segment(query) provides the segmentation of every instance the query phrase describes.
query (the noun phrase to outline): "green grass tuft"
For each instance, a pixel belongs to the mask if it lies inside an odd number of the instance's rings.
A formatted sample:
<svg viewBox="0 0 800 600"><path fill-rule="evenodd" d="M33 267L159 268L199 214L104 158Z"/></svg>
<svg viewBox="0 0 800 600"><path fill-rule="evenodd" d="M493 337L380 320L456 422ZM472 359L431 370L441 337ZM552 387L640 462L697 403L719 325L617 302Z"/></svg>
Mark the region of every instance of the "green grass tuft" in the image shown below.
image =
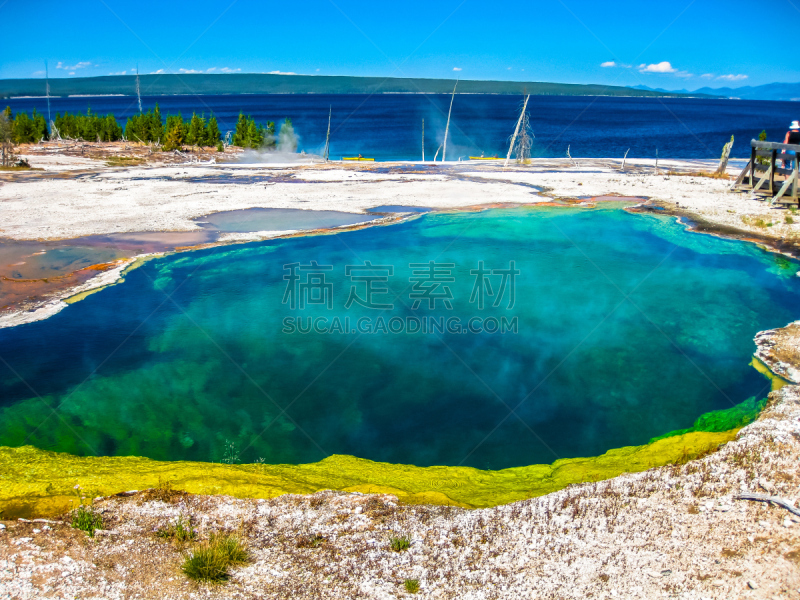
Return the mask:
<svg viewBox="0 0 800 600"><path fill-rule="evenodd" d="M419 580L415 579L406 579L404 582L404 586L407 592L415 594L419 591Z"/></svg>
<svg viewBox="0 0 800 600"><path fill-rule="evenodd" d="M407 550L411 545L411 538L407 535L396 537L391 537L389 541L392 550L396 552L401 552Z"/></svg>
<svg viewBox="0 0 800 600"><path fill-rule="evenodd" d="M175 523L171 523L167 526L156 530L156 536L163 539L172 539L179 543L186 543L196 540L196 533L191 524L191 518L181 514Z"/></svg>
<svg viewBox="0 0 800 600"><path fill-rule="evenodd" d="M81 505L72 514L72 518L71 525L72 527L86 532L90 537L94 537L95 531L103 528L103 520L101 515L97 513L91 508Z"/></svg>
<svg viewBox="0 0 800 600"><path fill-rule="evenodd" d="M197 547L187 555L182 566L182 570L187 577L194 580L215 583L221 583L229 578L229 567L248 563L250 558L239 537L234 535L226 534L218 535L212 534L209 540Z"/></svg>

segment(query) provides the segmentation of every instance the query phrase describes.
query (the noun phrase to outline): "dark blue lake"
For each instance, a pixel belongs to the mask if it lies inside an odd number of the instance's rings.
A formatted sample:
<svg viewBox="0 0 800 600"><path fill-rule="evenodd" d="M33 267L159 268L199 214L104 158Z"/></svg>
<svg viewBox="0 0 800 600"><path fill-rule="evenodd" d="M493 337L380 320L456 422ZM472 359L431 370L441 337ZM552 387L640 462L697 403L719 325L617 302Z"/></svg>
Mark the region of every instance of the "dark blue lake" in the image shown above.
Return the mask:
<svg viewBox="0 0 800 600"><path fill-rule="evenodd" d="M723 145L734 135L733 157L749 157L749 141L766 128L770 140L781 141L791 120L800 118L800 103L706 99L534 96L528 106L535 139L532 155L544 157L565 157L568 146L573 157L621 157L630 148L629 158L664 158L718 158ZM291 119L301 139L300 148L308 152L320 152L325 142L329 107L332 111L331 158L360 154L380 160L420 160L422 149L422 122L424 118L426 160L431 160L443 140L450 97L445 95L388 94L378 95L234 95L142 97L145 111L159 103L163 114L215 113L223 133L233 128L240 110L260 121ZM482 153L504 155L522 103L522 97L490 95L457 95L454 101L447 155L450 160ZM55 112L92 110L101 113L114 113L122 122L138 110L136 97L125 96L51 98L51 111ZM45 98L10 99L11 110L47 110Z"/></svg>

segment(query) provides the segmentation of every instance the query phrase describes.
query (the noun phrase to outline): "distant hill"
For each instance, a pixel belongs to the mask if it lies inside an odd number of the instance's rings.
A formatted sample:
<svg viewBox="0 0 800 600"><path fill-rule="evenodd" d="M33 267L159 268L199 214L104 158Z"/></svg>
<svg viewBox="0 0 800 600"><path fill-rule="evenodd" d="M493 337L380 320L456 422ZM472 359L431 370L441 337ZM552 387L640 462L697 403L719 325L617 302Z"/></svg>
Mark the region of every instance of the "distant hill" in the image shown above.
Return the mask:
<svg viewBox="0 0 800 600"><path fill-rule="evenodd" d="M800 101L800 83L774 83L758 86L746 86L738 88L716 88L704 87L691 92L687 90L673 90L672 93L697 95L698 94L731 98L758 100L789 101ZM664 93L669 91L659 88L651 88L641 85L634 88L643 91L655 91Z"/></svg>
<svg viewBox="0 0 800 600"><path fill-rule="evenodd" d="M631 86L635 89L643 91L656 91L661 93L682 94L691 94L693 93L686 89L680 90L668 90L661 88L653 88L643 85L638 85L636 86ZM713 94L709 92L708 95L719 96L720 94L713 93Z"/></svg>
<svg viewBox="0 0 800 600"><path fill-rule="evenodd" d="M455 81L447 79L430 79L260 74L152 74L140 76L142 95L212 94L356 94L389 93L417 93L450 94ZM675 92L665 92L614 86L566 84L535 82L521 82L464 80L458 83L458 93L561 95L577 95L659 97L676 96ZM50 92L52 96L99 95L135 95L135 75L50 79ZM45 95L45 79L7 79L0 81L0 98Z"/></svg>

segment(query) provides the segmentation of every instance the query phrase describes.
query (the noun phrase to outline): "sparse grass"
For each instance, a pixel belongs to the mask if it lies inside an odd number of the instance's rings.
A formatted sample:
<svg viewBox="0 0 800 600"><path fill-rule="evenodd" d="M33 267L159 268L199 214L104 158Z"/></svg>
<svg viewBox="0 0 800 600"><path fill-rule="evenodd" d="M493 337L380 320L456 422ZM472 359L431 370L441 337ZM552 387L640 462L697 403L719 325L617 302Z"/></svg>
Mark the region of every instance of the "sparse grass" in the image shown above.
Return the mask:
<svg viewBox="0 0 800 600"><path fill-rule="evenodd" d="M71 526L87 533L90 537L94 537L95 531L103 528L103 517L92 508L82 505L72 512Z"/></svg>
<svg viewBox="0 0 800 600"><path fill-rule="evenodd" d="M181 568L186 576L196 581L202 581L216 583L220 583L229 579L229 567L247 563L250 559L249 555L242 542L238 536L227 534L212 534L209 540L199 545L187 555Z"/></svg>
<svg viewBox="0 0 800 600"><path fill-rule="evenodd" d="M309 500L309 504L311 508L316 510L322 507L326 502L326 498L323 496L314 496Z"/></svg>
<svg viewBox="0 0 800 600"><path fill-rule="evenodd" d="M238 464L240 461L240 453L236 444L236 443L226 439L223 449L223 457L221 460L222 463L229 464Z"/></svg>
<svg viewBox="0 0 800 600"><path fill-rule="evenodd" d="M191 542L196 539L196 533L191 524L191 517L180 514L175 523L171 523L165 527L161 528L156 531L156 536L163 539L171 539L181 544Z"/></svg>
<svg viewBox="0 0 800 600"><path fill-rule="evenodd" d="M138 166L146 163L145 159L139 157L121 156L115 156L107 159L106 162L107 165L112 167L119 166Z"/></svg>
<svg viewBox="0 0 800 600"><path fill-rule="evenodd" d="M137 495L138 502L144 502L157 500L164 502L174 502L186 496L186 492L173 489L173 482L170 480L162 480L159 476L159 483L157 487L145 490Z"/></svg>
<svg viewBox="0 0 800 600"><path fill-rule="evenodd" d="M791 215L787 215L784 220L785 224L794 224L794 219Z"/></svg>
<svg viewBox="0 0 800 600"><path fill-rule="evenodd" d="M765 221L763 218L754 218L748 215L744 215L740 217L742 222L747 225L763 228L771 227L774 223Z"/></svg>
<svg viewBox="0 0 800 600"><path fill-rule="evenodd" d="M320 546L326 542L326 538L318 534L311 536L301 536L298 540L296 546L298 548L316 548Z"/></svg>
<svg viewBox="0 0 800 600"><path fill-rule="evenodd" d="M729 180L733 178L725 173L708 172L704 171L683 172L673 171L671 170L667 172L667 175L672 176L679 176L698 177Z"/></svg>
<svg viewBox="0 0 800 600"><path fill-rule="evenodd" d="M407 592L415 594L419 591L419 579L406 579L404 582L404 586Z"/></svg>
<svg viewBox="0 0 800 600"><path fill-rule="evenodd" d="M406 550L410 548L411 544L411 538L407 535L396 537L390 537L390 546L393 551L397 552L401 552Z"/></svg>
<svg viewBox="0 0 800 600"><path fill-rule="evenodd" d="M364 513L365 513L372 517L383 517L391 515L394 510L381 499L377 497L371 497L363 506Z"/></svg>

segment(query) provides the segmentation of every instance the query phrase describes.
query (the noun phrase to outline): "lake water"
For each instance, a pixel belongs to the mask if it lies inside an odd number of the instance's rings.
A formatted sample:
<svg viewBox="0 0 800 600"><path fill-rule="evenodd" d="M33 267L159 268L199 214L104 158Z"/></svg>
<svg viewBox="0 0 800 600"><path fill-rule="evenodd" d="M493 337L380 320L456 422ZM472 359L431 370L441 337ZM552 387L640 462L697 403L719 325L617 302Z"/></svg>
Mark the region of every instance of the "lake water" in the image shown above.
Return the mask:
<svg viewBox="0 0 800 600"><path fill-rule="evenodd" d="M161 459L309 462L337 453L396 463L463 465L494 469L597 454L691 425L700 414L767 394L770 384L750 366L754 333L798 319L798 263L748 244L687 232L671 218L628 213L612 205L594 209L544 207L424 214L408 222L347 232L201 250L157 259L128 274L125 282L88 297L47 320L0 331L0 405L0 445L32 445L83 455L138 455Z"/></svg>
<svg viewBox="0 0 800 600"><path fill-rule="evenodd" d="M732 157L750 157L749 142L765 128L770 140L782 141L790 122L800 117L800 103L780 102L698 99L534 96L530 98L529 109L534 136L533 156L565 157L569 145L572 157L622 157L629 148L631 158L666 158L718 159L724 144L735 134ZM325 144L329 106L332 111L331 158L361 155L379 160L419 160L421 156L421 124L425 118L426 160L432 160L443 139L450 97L445 95L385 94L381 95L243 95L143 97L145 111L159 103L163 115L180 112L185 116L194 112L217 115L223 134L234 127L240 110L261 121L291 118L300 137L300 149L320 154ZM451 161L468 155L505 156L523 100L519 97L491 95L457 95L454 101L447 155ZM52 112L92 110L99 113L113 113L123 121L138 110L136 97L52 98ZM46 114L46 99L10 99L12 111L36 109Z"/></svg>

